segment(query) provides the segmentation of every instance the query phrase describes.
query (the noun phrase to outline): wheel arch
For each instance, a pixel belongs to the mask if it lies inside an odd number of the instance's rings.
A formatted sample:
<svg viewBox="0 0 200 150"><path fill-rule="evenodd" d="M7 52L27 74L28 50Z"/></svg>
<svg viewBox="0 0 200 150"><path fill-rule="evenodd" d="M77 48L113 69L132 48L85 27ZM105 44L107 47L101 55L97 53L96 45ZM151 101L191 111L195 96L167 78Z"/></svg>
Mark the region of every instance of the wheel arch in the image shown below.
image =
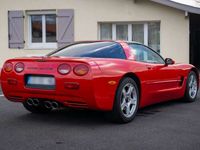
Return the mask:
<svg viewBox="0 0 200 150"><path fill-rule="evenodd" d="M140 104L141 92L141 82L138 76L135 74L131 72L129 72L125 74L121 77L116 89L115 93L116 93L121 83L124 78L128 77L134 80L136 83L138 87L139 93L139 102ZM115 102L114 100L113 107L115 103ZM116 97L116 94L115 95Z"/></svg>
<svg viewBox="0 0 200 150"><path fill-rule="evenodd" d="M138 76L135 74L131 72L127 72L129 73L124 74L120 80L119 84L121 83L121 82L124 78L129 77L133 79L136 83L138 87L139 93L139 100L141 97L141 82ZM119 85L118 85L118 86L119 86Z"/></svg>

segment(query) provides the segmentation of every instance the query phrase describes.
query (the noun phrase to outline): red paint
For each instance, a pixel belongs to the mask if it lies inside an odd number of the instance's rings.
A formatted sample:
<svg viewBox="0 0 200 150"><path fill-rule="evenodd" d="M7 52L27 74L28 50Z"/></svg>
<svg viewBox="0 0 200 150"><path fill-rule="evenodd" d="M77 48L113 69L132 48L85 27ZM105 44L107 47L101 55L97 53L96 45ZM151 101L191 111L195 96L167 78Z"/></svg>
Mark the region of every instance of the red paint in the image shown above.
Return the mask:
<svg viewBox="0 0 200 150"><path fill-rule="evenodd" d="M6 61L4 67L5 68L7 63L11 63L14 66L21 61L24 65L24 71L17 73L13 68L11 72L6 72L4 68L1 73L1 80L3 93L8 100L18 102L22 102L30 98L38 98L55 100L66 106L94 109L103 110L112 110L116 90L121 79L128 73L134 74L140 80L140 107L143 107L152 104L169 100L176 99L183 97L185 92L187 76L190 71L194 66L187 64L176 64L167 66L159 64L151 64L134 61L134 57L131 53L128 44L122 41L118 41L123 47L127 57L127 60L117 59L75 58L53 57L28 57L11 59ZM25 86L25 74L42 75L53 75L56 79L56 89L52 90L30 89ZM64 66L62 69L69 69L68 74L62 74L58 73L58 67L63 64L67 64L71 67ZM74 73L74 68L78 66L81 67L83 64L82 70L78 68L81 73L85 71L88 72L84 75L80 76ZM16 83L12 81L17 81L17 85L8 83Z"/></svg>

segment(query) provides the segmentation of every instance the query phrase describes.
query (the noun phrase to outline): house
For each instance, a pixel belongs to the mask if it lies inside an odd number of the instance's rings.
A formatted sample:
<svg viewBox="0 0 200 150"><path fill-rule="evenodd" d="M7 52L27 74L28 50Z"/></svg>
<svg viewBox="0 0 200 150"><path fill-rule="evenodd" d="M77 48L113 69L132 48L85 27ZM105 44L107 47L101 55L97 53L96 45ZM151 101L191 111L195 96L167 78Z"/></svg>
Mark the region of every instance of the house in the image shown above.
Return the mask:
<svg viewBox="0 0 200 150"><path fill-rule="evenodd" d="M195 3L189 3L178 0L59 0L55 1L51 0L33 0L35 1L19 0L15 1L9 0L0 0L0 15L0 64L1 66L6 59L20 56L41 55L46 54L57 48L70 43L74 41L106 39L121 40L135 41L143 43L147 45L163 55L165 57L170 57L181 63L192 63L199 67L200 67L200 61L198 61L200 54L200 8L197 1L191 0L187 0Z"/></svg>

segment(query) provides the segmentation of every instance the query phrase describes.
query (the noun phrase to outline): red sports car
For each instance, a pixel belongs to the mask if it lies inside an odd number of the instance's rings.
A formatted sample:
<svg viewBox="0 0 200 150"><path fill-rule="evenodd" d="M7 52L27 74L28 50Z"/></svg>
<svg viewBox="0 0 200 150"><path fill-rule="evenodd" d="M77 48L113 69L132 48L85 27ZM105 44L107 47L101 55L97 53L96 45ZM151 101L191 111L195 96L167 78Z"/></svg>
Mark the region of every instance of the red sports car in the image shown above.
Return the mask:
<svg viewBox="0 0 200 150"><path fill-rule="evenodd" d="M1 74L1 81L3 93L8 100L16 102L21 102L28 111L35 113L47 112L62 107L67 107L93 109L97 110L108 111L114 120L123 123L131 121L136 115L138 108L153 104L175 99L184 99L185 101L192 102L196 100L199 84L199 76L198 71L194 66L187 64L175 64L173 60L169 58L164 59L157 53L147 46L135 42L113 41L87 41L85 42L77 42L54 51L43 57L24 57L7 60L4 65Z"/></svg>

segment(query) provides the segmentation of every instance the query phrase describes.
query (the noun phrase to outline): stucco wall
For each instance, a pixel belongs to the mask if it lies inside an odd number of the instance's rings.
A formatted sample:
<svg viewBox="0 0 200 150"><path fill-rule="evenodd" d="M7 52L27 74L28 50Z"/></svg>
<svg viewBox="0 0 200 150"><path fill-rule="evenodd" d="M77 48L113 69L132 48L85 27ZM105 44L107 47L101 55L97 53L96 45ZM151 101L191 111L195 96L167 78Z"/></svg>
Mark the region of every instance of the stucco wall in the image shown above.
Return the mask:
<svg viewBox="0 0 200 150"><path fill-rule="evenodd" d="M165 57L170 57L176 60L176 62L182 62L189 63L189 19L185 17L185 13L181 11L144 0L139 0L135 3L131 0L30 0L15 0L17 1L9 0L0 0L0 65L2 65L5 60L9 58L33 54L44 54L50 52L50 50L29 50L26 45L25 50L19 49L14 50L8 48L8 10L29 10L52 9L75 9L75 40L94 40L98 39L98 22L111 21L115 22L127 21L125 22L144 21L161 21L161 54ZM25 20L25 28L26 26L25 35L25 40L27 43L27 20Z"/></svg>

